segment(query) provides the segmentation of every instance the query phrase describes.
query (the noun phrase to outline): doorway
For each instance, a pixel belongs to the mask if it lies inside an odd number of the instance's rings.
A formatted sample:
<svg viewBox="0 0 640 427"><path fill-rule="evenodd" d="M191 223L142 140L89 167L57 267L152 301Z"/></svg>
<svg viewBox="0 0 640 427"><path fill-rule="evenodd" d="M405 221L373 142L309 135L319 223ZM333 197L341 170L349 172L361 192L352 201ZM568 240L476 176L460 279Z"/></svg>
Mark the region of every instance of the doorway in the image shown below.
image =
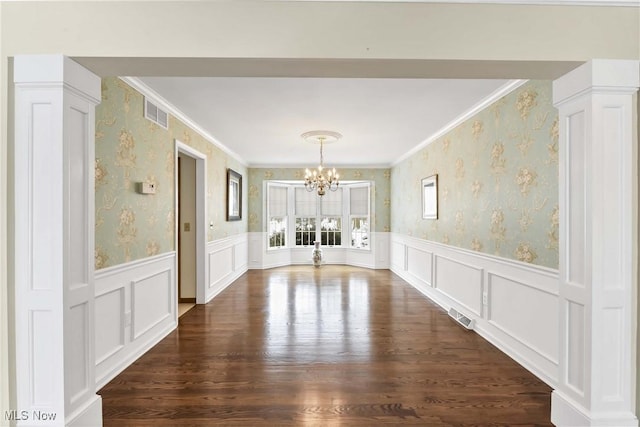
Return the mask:
<svg viewBox="0 0 640 427"><path fill-rule="evenodd" d="M179 152L177 165L178 173L178 207L177 211L178 233L178 252L177 256L178 262L177 277L178 299L178 317L180 317L195 305L196 285L196 244L195 239L197 231L195 204L195 158Z"/></svg>
<svg viewBox="0 0 640 427"><path fill-rule="evenodd" d="M190 147L176 140L175 192L176 196L176 240L175 244L177 255L176 259L177 267L176 272L178 318L199 303L204 303L205 275L206 225L205 221L206 169L206 156Z"/></svg>

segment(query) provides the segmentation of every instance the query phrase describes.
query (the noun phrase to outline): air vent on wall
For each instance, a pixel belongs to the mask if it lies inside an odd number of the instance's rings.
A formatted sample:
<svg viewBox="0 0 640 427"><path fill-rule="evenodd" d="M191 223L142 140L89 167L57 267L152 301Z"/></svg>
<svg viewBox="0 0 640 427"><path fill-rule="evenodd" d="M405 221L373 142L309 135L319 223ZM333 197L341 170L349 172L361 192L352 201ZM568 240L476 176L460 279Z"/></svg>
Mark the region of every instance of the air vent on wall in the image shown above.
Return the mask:
<svg viewBox="0 0 640 427"><path fill-rule="evenodd" d="M150 99L146 98L145 99L144 117L148 119L162 127L168 130L168 113L149 100Z"/></svg>
<svg viewBox="0 0 640 427"><path fill-rule="evenodd" d="M454 308L450 308L448 312L449 316L453 318L455 321L467 329L472 330L474 327L474 321L460 313L456 310Z"/></svg>

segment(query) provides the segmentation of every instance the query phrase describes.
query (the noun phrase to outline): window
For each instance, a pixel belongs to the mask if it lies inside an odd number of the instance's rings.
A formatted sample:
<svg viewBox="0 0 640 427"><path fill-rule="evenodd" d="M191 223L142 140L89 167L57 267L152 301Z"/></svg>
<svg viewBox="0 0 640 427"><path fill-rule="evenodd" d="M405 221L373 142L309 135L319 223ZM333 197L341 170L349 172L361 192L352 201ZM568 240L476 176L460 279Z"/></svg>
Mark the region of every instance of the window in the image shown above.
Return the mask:
<svg viewBox="0 0 640 427"><path fill-rule="evenodd" d="M320 240L322 246L341 246L342 242L342 217L343 213L342 194L343 196L342 188L338 188L335 192L328 191L321 199L321 213Z"/></svg>
<svg viewBox="0 0 640 427"><path fill-rule="evenodd" d="M362 217L352 217L350 221L351 231L351 247L359 249L365 249L369 247L369 243L368 239L369 235L369 223L368 218Z"/></svg>
<svg viewBox="0 0 640 427"><path fill-rule="evenodd" d="M316 218L296 218L295 239L295 246L308 246L312 245L316 239Z"/></svg>
<svg viewBox="0 0 640 427"><path fill-rule="evenodd" d="M369 209L369 196L370 190L368 185L364 186L354 186L349 189L350 195L350 207L349 211L350 225L351 240L350 247L358 249L369 249L369 243L370 218Z"/></svg>
<svg viewBox="0 0 640 427"><path fill-rule="evenodd" d="M321 236L321 246L340 246L341 244L342 231L341 222L341 218L337 217L323 217L321 221L321 228L320 232Z"/></svg>
<svg viewBox="0 0 640 427"><path fill-rule="evenodd" d="M295 246L312 246L316 238L317 196L315 192L309 192L303 187L295 187Z"/></svg>
<svg viewBox="0 0 640 427"><path fill-rule="evenodd" d="M287 221L288 217L287 206L288 189L287 186L268 184L268 195L268 248L277 248L286 247Z"/></svg>
<svg viewBox="0 0 640 427"><path fill-rule="evenodd" d="M336 192L329 191L320 198L315 191L309 192L298 182L267 182L267 229L269 249L288 247L311 247L317 240L325 247L346 247L366 250L370 249L371 239L370 226L370 198L371 184L362 182L356 183L342 183Z"/></svg>

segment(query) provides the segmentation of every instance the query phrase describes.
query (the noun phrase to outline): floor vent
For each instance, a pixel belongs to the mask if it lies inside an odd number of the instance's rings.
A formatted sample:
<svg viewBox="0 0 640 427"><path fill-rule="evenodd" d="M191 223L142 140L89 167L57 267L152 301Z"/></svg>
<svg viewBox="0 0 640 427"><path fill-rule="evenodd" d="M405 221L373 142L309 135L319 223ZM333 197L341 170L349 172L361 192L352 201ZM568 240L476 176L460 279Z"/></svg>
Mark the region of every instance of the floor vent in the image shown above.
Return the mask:
<svg viewBox="0 0 640 427"><path fill-rule="evenodd" d="M450 308L448 312L449 316L454 319L454 320L465 328L471 330L473 330L474 326L474 321L471 319L462 314L453 308Z"/></svg>
<svg viewBox="0 0 640 427"><path fill-rule="evenodd" d="M144 111L144 116L148 119L162 127L168 130L168 113L149 100L150 99L145 98Z"/></svg>

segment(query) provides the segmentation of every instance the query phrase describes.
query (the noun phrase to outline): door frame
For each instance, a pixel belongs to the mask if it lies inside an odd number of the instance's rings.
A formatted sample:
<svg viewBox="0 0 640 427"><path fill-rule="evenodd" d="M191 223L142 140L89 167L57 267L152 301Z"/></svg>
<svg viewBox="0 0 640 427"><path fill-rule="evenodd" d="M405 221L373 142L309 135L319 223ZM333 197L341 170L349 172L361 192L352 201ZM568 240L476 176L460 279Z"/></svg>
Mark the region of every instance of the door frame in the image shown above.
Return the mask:
<svg viewBox="0 0 640 427"><path fill-rule="evenodd" d="M206 213L206 197L207 191L206 168L207 156L175 138L174 176L175 230L175 234L174 238L175 242L176 254L179 255L179 251L178 196L179 192L178 179L178 156L179 154L193 158L196 163L195 185L196 203L195 207L196 213L196 304L205 304L206 276L205 260L207 240ZM179 269L178 256L176 256L176 296L178 292L177 288Z"/></svg>

